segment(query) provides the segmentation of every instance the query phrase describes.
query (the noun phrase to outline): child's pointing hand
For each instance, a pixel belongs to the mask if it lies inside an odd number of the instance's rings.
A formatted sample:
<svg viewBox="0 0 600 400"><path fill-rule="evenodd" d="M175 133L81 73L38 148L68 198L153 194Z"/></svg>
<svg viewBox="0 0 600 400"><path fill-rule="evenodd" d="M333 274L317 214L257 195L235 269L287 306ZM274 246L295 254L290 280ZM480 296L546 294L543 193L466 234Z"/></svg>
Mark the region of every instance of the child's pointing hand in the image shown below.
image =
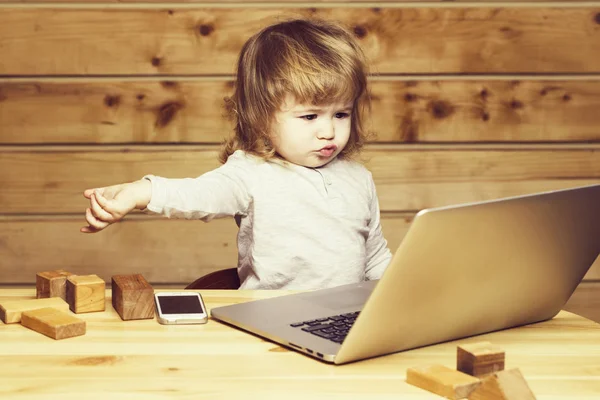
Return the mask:
<svg viewBox="0 0 600 400"><path fill-rule="evenodd" d="M151 183L145 179L131 183L121 184L102 188L88 189L83 192L84 196L90 200L90 207L86 209L85 218L89 226L81 227L81 232L88 233L95 233L120 220L135 208L144 209L150 201L151 193Z"/></svg>

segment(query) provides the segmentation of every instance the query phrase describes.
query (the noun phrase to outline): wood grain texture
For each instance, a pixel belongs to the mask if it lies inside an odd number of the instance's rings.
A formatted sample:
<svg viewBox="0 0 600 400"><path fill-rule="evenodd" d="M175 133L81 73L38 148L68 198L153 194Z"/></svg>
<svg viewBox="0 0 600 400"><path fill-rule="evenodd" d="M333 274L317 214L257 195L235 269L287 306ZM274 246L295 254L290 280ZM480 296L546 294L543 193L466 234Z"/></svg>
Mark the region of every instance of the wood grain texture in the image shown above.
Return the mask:
<svg viewBox="0 0 600 400"><path fill-rule="evenodd" d="M40 298L59 297L66 301L66 280L68 276L73 275L69 272L61 269L36 273L36 298Z"/></svg>
<svg viewBox="0 0 600 400"><path fill-rule="evenodd" d="M78 314L80 313L99 312L105 310L105 281L95 274L90 275L73 275L67 278L66 292L67 300L71 311Z"/></svg>
<svg viewBox="0 0 600 400"><path fill-rule="evenodd" d="M0 144L71 143L221 143L232 131L232 124L225 116L222 99L231 94L233 81L223 78L189 79L170 80L94 79L21 80L9 79L0 80ZM377 135L371 141L391 143L524 142L600 142L600 79L554 80L506 80L492 79L470 80L453 79L437 80L401 80L390 78L372 78L371 83L372 113L366 127Z"/></svg>
<svg viewBox="0 0 600 400"><path fill-rule="evenodd" d="M505 362L505 354L504 350L488 342L478 342L457 346L457 355L456 370L479 378L495 372L504 370Z"/></svg>
<svg viewBox="0 0 600 400"><path fill-rule="evenodd" d="M21 321L22 312L45 308L54 308L60 310L68 311L69 306L63 299L56 297L51 298L33 299L17 299L0 302L0 319L6 324L17 323Z"/></svg>
<svg viewBox="0 0 600 400"><path fill-rule="evenodd" d="M385 211L412 211L428 208L578 186L600 182L600 148L596 145L568 147L528 147L514 146L498 148L490 147L447 147L372 145L364 151L360 158L372 172L377 188L381 209ZM0 148L0 208L4 214L25 213L83 213L88 202L82 195L84 189L137 180L150 173L171 178L194 177L220 166L217 160L218 146L137 147L110 147L100 148L91 146L82 148Z"/></svg>
<svg viewBox="0 0 600 400"><path fill-rule="evenodd" d="M22 317L21 324L26 327L56 340L59 340L84 335L86 331L86 322L74 316L68 312L62 311L52 308L45 308L22 312Z"/></svg>
<svg viewBox="0 0 600 400"><path fill-rule="evenodd" d="M232 74L238 53L245 41L254 33L271 23L294 17L317 17L336 20L351 29L360 40L370 61L373 73L386 74L409 73L583 73L600 71L600 56L596 50L600 45L600 7L465 7L351 8L341 5L337 7L282 8L278 7L194 8L167 7L158 9L118 8L6 8L0 11L0 35L3 39L0 75L81 75Z"/></svg>
<svg viewBox="0 0 600 400"><path fill-rule="evenodd" d="M122 320L149 319L154 317L154 291L152 287L141 274L130 274L126 275L115 275L111 277L112 303L113 307L117 312Z"/></svg>
<svg viewBox="0 0 600 400"><path fill-rule="evenodd" d="M41 216L24 219L16 217L0 219L0 281L4 284L34 284L35 271L63 266L80 275L97 274L109 283L112 275L141 272L152 285L159 283L172 283L184 286L209 273L237 266L237 253L236 242L237 228L233 220L225 219L215 220L207 224L193 221L160 219L141 216L133 216L111 227L105 232L93 235L81 234L78 229L86 223L81 216L61 217ZM382 226L388 245L392 252L396 250L410 226L414 214L396 213L383 213ZM587 280L600 280L600 257L586 276ZM585 297L576 301L575 307L587 301Z"/></svg>
<svg viewBox="0 0 600 400"><path fill-rule="evenodd" d="M488 400L492 399L497 400L537 400L534 394L530 389L526 380L518 367L513 369L497 372L490 376L482 380L481 384L469 395L468 400Z"/></svg>
<svg viewBox="0 0 600 400"><path fill-rule="evenodd" d="M479 379L443 365L435 364L433 365L421 366L408 368L406 372L406 382L420 388L439 395L449 399L457 400L466 398L480 383Z"/></svg>
<svg viewBox="0 0 600 400"><path fill-rule="evenodd" d="M105 313L85 314L89 333L80 338L54 342L49 347L47 338L16 325L2 326L0 375L2 379L5 398L29 396L34 397L78 399L84 391L88 400L105 400L107 387L115 399L148 398L148 393L160 400L181 397L268 399L284 398L292 400L344 398L349 400L380 399L433 400L434 395L404 383L405 369L420 364L454 365L457 341L435 345L339 367L334 367L308 358L269 342L212 320L201 326L163 326L152 320L122 322L115 311L108 307ZM466 341L489 341L502 347L510 357L507 361L521 369L539 400L589 400L595 398L598 388L597 374L600 336L598 324L563 311L551 321L515 329L486 334ZM275 291L207 291L202 293L208 309L263 298L280 296L291 292ZM31 286L25 289L0 289L0 300L35 296L35 289ZM110 304L110 292L107 292L107 304ZM201 386L197 381L199 376L203 377Z"/></svg>

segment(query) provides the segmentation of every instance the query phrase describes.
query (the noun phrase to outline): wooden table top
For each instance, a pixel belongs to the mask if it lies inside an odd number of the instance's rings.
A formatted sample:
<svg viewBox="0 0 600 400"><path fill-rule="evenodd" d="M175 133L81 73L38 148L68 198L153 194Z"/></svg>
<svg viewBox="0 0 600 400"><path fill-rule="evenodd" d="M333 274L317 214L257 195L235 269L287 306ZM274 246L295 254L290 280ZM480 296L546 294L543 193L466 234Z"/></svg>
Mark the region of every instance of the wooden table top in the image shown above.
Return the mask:
<svg viewBox="0 0 600 400"><path fill-rule="evenodd" d="M600 399L600 325L577 315L563 311L550 321L441 344L339 366L329 365L212 320L205 325L167 326L158 324L156 320L122 321L110 303L110 290L107 290L106 311L77 315L87 322L87 333L83 336L56 341L17 324L0 324L0 399L9 399L201 399L259 398L264 399L439 399L439 397L405 383L405 372L408 367L437 363L456 368L456 344L489 341L506 351L506 369L519 367L538 399L585 400ZM201 290L208 308L286 294L286 291L245 291ZM0 289L0 303L4 300L35 297L35 288Z"/></svg>

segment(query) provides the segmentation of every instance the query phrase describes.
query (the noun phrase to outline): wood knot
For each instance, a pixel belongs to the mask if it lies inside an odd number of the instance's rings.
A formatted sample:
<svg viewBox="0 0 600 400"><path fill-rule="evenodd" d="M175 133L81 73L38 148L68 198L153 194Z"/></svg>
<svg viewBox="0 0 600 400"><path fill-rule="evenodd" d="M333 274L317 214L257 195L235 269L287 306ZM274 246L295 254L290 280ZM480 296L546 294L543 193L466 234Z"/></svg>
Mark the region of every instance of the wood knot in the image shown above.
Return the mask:
<svg viewBox="0 0 600 400"><path fill-rule="evenodd" d="M164 87L168 89L173 89L178 87L178 83L174 81L161 81L160 84Z"/></svg>
<svg viewBox="0 0 600 400"><path fill-rule="evenodd" d="M524 106L522 102L518 100L513 100L512 102L511 100L510 107L513 109L520 109Z"/></svg>
<svg viewBox="0 0 600 400"><path fill-rule="evenodd" d="M168 10L168 14L171 15L173 15L174 14L174 10Z"/></svg>
<svg viewBox="0 0 600 400"><path fill-rule="evenodd" d="M357 25L355 27L354 25L353 31L357 38L363 38L367 35L367 31L363 26Z"/></svg>
<svg viewBox="0 0 600 400"><path fill-rule="evenodd" d="M600 12L596 14L594 18L594 21L598 24L600 24Z"/></svg>
<svg viewBox="0 0 600 400"><path fill-rule="evenodd" d="M145 96L146 98L145 94L139 94L136 96L137 100L141 101L144 100Z"/></svg>
<svg viewBox="0 0 600 400"><path fill-rule="evenodd" d="M153 57L151 60L151 64L155 67L156 67L160 66L162 59L158 57Z"/></svg>
<svg viewBox="0 0 600 400"><path fill-rule="evenodd" d="M201 36L207 36L211 34L214 30L214 29L213 25L209 24L203 24L199 26L198 30Z"/></svg>
<svg viewBox="0 0 600 400"><path fill-rule="evenodd" d="M551 92L554 91L561 91L564 89L560 86L556 86L550 85L551 86L547 86L543 87L540 91L540 95L543 96L545 96Z"/></svg>
<svg viewBox="0 0 600 400"><path fill-rule="evenodd" d="M490 118L490 116L488 112L483 112L481 117L483 121L488 121Z"/></svg>
<svg viewBox="0 0 600 400"><path fill-rule="evenodd" d="M312 7L308 9L309 13L313 14L317 13L317 9L316 7Z"/></svg>
<svg viewBox="0 0 600 400"><path fill-rule="evenodd" d="M168 102L159 107L157 114L156 127L162 128L168 125L175 117L179 110L183 108L182 104L178 102Z"/></svg>
<svg viewBox="0 0 600 400"><path fill-rule="evenodd" d="M404 96L404 100L407 102L413 102L417 100L418 98L418 96L412 93L406 93Z"/></svg>
<svg viewBox="0 0 600 400"><path fill-rule="evenodd" d="M569 101L573 98L568 94L564 94L566 95L563 95L562 99L564 100L562 101Z"/></svg>
<svg viewBox="0 0 600 400"><path fill-rule="evenodd" d="M381 8L377 7L373 8L372 7L372 11L377 14L381 13Z"/></svg>
<svg viewBox="0 0 600 400"><path fill-rule="evenodd" d="M480 97L484 100L486 100L489 95L489 93L487 89L482 89L480 93Z"/></svg>
<svg viewBox="0 0 600 400"><path fill-rule="evenodd" d="M94 356L90 357L86 357L75 359L69 362L70 365L85 366L113 365L122 360L121 357L111 356Z"/></svg>
<svg viewBox="0 0 600 400"><path fill-rule="evenodd" d="M454 107L450 103L440 100L436 100L438 101L433 101L429 104L429 108L434 118L439 119L443 119L448 117L454 113Z"/></svg>
<svg viewBox="0 0 600 400"><path fill-rule="evenodd" d="M111 95L106 95L104 99L104 104L108 107L118 107L120 103L121 99L122 98L118 95L115 96Z"/></svg>

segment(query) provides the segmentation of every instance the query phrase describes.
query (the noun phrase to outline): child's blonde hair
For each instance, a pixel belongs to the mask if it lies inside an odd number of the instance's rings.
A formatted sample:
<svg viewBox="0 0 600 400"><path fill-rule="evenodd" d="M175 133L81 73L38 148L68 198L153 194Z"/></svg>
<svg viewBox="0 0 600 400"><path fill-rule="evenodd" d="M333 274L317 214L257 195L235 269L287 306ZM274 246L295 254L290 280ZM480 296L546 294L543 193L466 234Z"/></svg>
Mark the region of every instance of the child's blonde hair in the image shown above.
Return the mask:
<svg viewBox="0 0 600 400"><path fill-rule="evenodd" d="M341 158L348 158L357 153L363 145L366 138L363 122L364 113L371 109L367 88L367 70L365 57L360 47L351 34L334 23L317 20L292 20L267 27L253 36L244 44L239 57L233 95L225 99L227 112L236 125L234 135L226 141L220 156L221 162L225 162L230 155L237 150L242 150L266 159L274 157L275 153L269 135L275 112L279 110L288 94L292 95L296 101L305 104L323 105L335 102L352 102L351 131L348 143L340 154Z"/></svg>

